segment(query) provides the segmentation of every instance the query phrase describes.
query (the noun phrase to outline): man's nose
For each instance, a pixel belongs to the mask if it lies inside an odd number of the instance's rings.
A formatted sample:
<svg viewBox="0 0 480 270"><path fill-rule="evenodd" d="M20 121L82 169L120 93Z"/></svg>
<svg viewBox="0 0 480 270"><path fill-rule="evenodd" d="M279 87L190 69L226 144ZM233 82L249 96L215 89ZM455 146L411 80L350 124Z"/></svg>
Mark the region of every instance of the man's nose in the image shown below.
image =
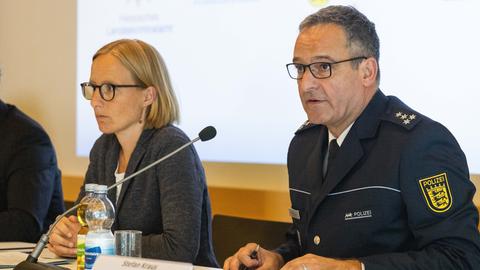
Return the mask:
<svg viewBox="0 0 480 270"><path fill-rule="evenodd" d="M311 68L306 68L301 79L298 80L298 84L300 92L301 91L308 91L311 87L315 85L318 80L318 79L314 77L310 69Z"/></svg>

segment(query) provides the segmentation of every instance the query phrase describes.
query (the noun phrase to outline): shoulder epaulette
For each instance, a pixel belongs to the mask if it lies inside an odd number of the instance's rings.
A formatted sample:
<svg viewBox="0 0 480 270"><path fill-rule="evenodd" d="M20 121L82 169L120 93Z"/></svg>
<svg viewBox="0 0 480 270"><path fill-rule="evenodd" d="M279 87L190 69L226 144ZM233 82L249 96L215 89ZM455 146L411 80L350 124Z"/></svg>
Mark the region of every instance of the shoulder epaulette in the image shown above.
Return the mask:
<svg viewBox="0 0 480 270"><path fill-rule="evenodd" d="M383 119L398 125L408 130L413 128L425 117L420 114L401 101L401 100L394 96L388 96L389 101L383 117Z"/></svg>
<svg viewBox="0 0 480 270"><path fill-rule="evenodd" d="M422 115L419 114L406 106L404 107L391 108L386 116L386 120L397 124L407 129L411 129L422 119Z"/></svg>

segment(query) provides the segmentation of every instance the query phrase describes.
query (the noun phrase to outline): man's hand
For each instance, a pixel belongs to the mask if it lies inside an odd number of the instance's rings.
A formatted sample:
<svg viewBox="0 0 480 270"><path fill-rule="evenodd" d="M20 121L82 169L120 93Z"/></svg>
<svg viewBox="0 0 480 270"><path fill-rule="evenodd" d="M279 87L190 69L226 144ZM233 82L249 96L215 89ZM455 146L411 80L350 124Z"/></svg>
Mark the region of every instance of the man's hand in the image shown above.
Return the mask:
<svg viewBox="0 0 480 270"><path fill-rule="evenodd" d="M68 257L76 257L76 247L77 235L81 227L76 216L72 215L67 218L63 217L61 221L55 226L51 233L49 243L47 246L49 250L59 256Z"/></svg>
<svg viewBox="0 0 480 270"><path fill-rule="evenodd" d="M254 243L250 243L245 246L241 248L232 256L226 259L224 263L223 269L228 270L239 270L242 264L248 268L252 269L263 270L269 269L270 270L278 270L284 263L283 258L277 253L259 247L257 253L257 259L252 259L250 256L256 249L258 245Z"/></svg>
<svg viewBox="0 0 480 270"><path fill-rule="evenodd" d="M287 263L281 270L362 270L360 261L354 260L342 260L323 257L311 254L309 254L299 257Z"/></svg>

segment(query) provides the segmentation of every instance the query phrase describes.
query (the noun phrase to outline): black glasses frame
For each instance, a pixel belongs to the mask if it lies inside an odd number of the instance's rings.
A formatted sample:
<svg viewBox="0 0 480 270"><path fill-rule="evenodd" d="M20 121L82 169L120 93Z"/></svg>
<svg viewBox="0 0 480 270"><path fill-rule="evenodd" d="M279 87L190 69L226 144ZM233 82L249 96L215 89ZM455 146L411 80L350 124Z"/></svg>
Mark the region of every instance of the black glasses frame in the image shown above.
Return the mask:
<svg viewBox="0 0 480 270"><path fill-rule="evenodd" d="M361 56L357 56L359 57L355 57L347 59L334 62L314 62L309 64L293 63L286 64L287 71L289 75L292 79L298 80L302 79L307 67L310 72L314 78L321 79L323 79L331 77L332 73L332 65L333 65L346 62L358 60L362 59L363 60L367 59L369 57ZM328 76L319 76L315 75L311 68L312 65L326 65L328 68L329 73ZM295 68L297 71L298 76L296 78L295 76L291 74L290 69L291 67ZM301 66L303 70L302 73L298 72L298 67Z"/></svg>
<svg viewBox="0 0 480 270"><path fill-rule="evenodd" d="M114 99L116 90L116 88L124 87L129 88L142 88L145 86L141 85L127 85L117 84L105 83L100 85L96 85L92 83L86 82L80 84L84 98L88 100L91 100L95 91L98 87L101 98L106 101L110 101ZM107 90L103 90L101 89L106 89L105 86L112 90L113 92L112 97L109 99L105 98L104 93ZM91 97L87 97L86 90L87 87L92 87L93 89Z"/></svg>

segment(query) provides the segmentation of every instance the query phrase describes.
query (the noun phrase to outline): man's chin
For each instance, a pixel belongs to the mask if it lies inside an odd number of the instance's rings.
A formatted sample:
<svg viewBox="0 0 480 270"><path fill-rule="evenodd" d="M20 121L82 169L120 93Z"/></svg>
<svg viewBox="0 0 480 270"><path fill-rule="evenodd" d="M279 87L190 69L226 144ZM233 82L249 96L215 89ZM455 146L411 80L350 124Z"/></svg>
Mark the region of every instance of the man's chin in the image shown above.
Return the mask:
<svg viewBox="0 0 480 270"><path fill-rule="evenodd" d="M310 117L309 115L308 119L309 123L314 124L321 125L325 125L326 122L324 118L318 116L314 117L316 116Z"/></svg>

